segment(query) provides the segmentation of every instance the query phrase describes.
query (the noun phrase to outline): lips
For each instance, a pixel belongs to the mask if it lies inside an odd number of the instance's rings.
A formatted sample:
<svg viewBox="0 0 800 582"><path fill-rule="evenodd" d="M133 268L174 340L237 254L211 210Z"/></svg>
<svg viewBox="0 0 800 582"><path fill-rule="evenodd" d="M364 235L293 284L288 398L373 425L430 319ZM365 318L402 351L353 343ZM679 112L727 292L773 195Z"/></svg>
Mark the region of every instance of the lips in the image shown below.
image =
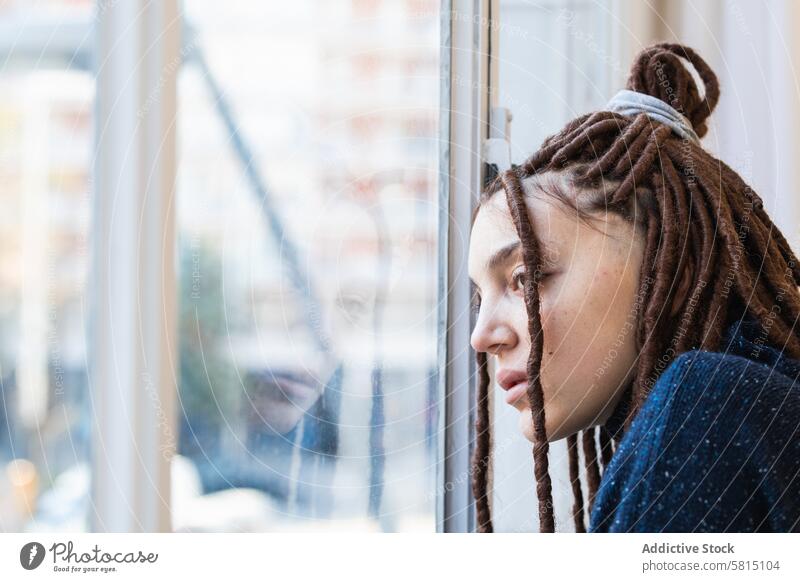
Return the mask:
<svg viewBox="0 0 800 582"><path fill-rule="evenodd" d="M287 396L291 400L301 400L312 397L317 394L317 390L308 383L299 382L283 379L276 381L277 385L283 394Z"/></svg>
<svg viewBox="0 0 800 582"><path fill-rule="evenodd" d="M525 382L521 382L515 385L506 392L505 400L508 404L513 406L518 401L526 396L528 384L526 380Z"/></svg>
<svg viewBox="0 0 800 582"><path fill-rule="evenodd" d="M320 382L310 375L296 372L276 371L271 370L270 372L264 375L264 387L267 397L273 399L280 401L287 401L299 404L303 402L317 397L321 388Z"/></svg>
<svg viewBox="0 0 800 582"><path fill-rule="evenodd" d="M528 383L527 375L524 371L509 369L502 369L497 372L497 381L500 386L506 393L505 399L508 404L513 405L520 399L526 395Z"/></svg>

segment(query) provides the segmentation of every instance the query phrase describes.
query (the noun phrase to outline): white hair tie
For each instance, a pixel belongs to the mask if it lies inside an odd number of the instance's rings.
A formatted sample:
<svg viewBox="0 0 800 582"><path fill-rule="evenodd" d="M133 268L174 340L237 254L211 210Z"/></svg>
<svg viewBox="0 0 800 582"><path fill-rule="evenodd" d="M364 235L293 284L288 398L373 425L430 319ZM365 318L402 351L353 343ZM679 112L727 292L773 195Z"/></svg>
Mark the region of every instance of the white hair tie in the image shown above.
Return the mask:
<svg viewBox="0 0 800 582"><path fill-rule="evenodd" d="M634 116L644 112L650 118L669 126L676 134L685 139L688 139L700 145L700 140L688 119L678 111L662 100L647 94L628 90L621 90L606 104L606 110L619 113L626 116Z"/></svg>

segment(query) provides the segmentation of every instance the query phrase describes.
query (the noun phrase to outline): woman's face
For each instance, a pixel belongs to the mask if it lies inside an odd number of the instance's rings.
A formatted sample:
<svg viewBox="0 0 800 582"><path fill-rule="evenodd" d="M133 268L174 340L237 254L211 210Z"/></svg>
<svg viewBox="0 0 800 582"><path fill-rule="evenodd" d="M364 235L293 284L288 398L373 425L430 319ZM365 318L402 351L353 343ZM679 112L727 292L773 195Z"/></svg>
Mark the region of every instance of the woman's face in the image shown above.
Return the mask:
<svg viewBox="0 0 800 582"><path fill-rule="evenodd" d="M632 225L613 213L600 215L592 227L578 218L575 211L544 195L530 193L526 198L528 213L539 242L543 260L540 294L540 309L543 331L542 383L548 441L553 442L583 429L604 423L633 375L633 367L637 352L635 302L643 253L643 239ZM505 192L500 190L481 206L473 225L469 254L469 273L480 294L480 309L471 339L473 349L494 356L494 376L507 402L520 411L520 429L532 441L533 423L526 393L527 383L526 369L530 348L527 314L523 298L523 263L519 241L508 207Z"/></svg>

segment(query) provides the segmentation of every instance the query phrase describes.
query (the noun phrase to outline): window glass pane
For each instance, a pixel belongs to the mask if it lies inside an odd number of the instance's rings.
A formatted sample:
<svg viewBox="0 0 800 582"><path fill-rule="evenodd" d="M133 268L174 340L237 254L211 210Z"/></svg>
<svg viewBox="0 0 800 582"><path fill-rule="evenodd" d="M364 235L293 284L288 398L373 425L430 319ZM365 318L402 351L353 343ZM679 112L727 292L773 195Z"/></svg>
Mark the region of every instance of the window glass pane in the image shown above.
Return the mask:
<svg viewBox="0 0 800 582"><path fill-rule="evenodd" d="M95 79L90 67L92 2L76 0L20 1L0 2L0 222L0 416L0 531L85 530L88 506L90 425L86 365L86 289L90 219L89 182L93 141L92 112Z"/></svg>
<svg viewBox="0 0 800 582"><path fill-rule="evenodd" d="M179 455L174 465L174 525L178 530L278 530L334 527L391 531L434 530L436 439L440 412L436 396L437 296L437 223L439 83L439 3L433 0L359 0L223 3L207 0L185 1L184 63L179 76L179 157L178 202L180 274L180 322Z"/></svg>

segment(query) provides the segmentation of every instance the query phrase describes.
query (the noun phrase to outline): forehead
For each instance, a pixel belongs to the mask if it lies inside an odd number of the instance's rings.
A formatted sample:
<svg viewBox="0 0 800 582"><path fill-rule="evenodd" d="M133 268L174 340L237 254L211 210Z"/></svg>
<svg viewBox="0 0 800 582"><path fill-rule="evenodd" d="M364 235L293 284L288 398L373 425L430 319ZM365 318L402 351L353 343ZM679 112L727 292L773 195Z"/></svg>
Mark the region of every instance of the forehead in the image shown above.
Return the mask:
<svg viewBox="0 0 800 582"><path fill-rule="evenodd" d="M487 260L496 251L519 240L509 209L505 193L501 190L481 205L474 222L470 238L469 263L469 275L474 278L485 269ZM555 203L536 196L526 196L528 215L540 244L544 247L556 245L563 234L558 233L569 227L570 220L561 212L555 210Z"/></svg>

